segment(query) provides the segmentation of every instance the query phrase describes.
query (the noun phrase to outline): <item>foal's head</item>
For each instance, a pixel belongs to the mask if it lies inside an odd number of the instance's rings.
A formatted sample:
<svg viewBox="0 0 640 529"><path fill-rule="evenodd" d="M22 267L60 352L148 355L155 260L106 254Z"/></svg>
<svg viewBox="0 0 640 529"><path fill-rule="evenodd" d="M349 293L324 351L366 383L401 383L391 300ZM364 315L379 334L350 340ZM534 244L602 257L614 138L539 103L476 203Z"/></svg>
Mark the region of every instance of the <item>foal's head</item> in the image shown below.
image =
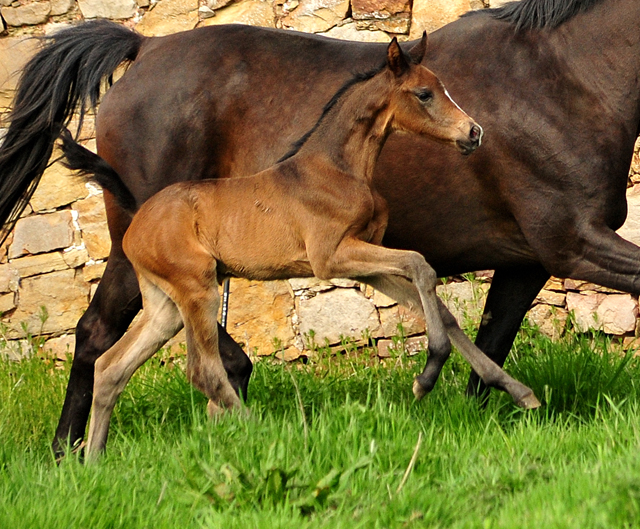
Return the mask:
<svg viewBox="0 0 640 529"><path fill-rule="evenodd" d="M421 134L441 142L454 144L462 154L470 154L480 145L483 133L483 129L459 107L451 98L442 83L434 73L420 64L427 50L427 35L425 31L421 41L406 54L402 51L395 37L387 48L387 65L395 87L391 96L390 104L393 117L391 125L394 129Z"/></svg>

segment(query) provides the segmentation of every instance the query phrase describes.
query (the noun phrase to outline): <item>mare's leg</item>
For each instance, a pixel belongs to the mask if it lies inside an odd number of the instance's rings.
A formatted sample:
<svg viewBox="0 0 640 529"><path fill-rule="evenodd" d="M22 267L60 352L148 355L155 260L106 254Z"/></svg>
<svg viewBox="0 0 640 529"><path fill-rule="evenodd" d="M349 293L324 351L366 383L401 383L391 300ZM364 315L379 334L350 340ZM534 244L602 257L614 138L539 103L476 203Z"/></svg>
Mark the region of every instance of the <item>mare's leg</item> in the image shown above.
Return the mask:
<svg viewBox="0 0 640 529"><path fill-rule="evenodd" d="M485 354L500 366L503 366L518 331L525 316L536 296L549 278L549 273L540 265L528 267L527 266L496 270L486 302L483 315L475 343ZM483 402L488 396L489 390L476 372L472 370L467 388L467 395L479 397Z"/></svg>
<svg viewBox="0 0 640 529"><path fill-rule="evenodd" d="M538 407L539 403L530 388L525 386L511 377L506 373L473 344L460 328L453 316L444 304L438 298L438 307L444 324L451 341L479 375L487 386L497 388L509 393L517 404L524 408L533 408ZM358 278L410 308L420 300L416 287L404 277L383 275L369 278ZM425 369L416 379L413 388L414 395L419 399L432 389L439 375L444 362L442 358L437 357L432 359L430 353Z"/></svg>
<svg viewBox="0 0 640 529"><path fill-rule="evenodd" d="M175 304L162 290L143 277L140 281L143 298L144 310L141 318L118 342L96 361L93 403L93 408L89 429L89 436L86 452L89 459L105 449L111 415L117 399L135 371L161 347L182 328L182 320Z"/></svg>

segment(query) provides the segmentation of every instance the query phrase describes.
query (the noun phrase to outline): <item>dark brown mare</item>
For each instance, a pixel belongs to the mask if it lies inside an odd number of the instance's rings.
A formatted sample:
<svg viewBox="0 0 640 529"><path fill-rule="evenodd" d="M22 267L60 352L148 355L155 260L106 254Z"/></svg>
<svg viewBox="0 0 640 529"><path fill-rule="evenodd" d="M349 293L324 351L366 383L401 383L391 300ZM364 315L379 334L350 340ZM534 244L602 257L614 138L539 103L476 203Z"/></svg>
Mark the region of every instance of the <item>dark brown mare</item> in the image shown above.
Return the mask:
<svg viewBox="0 0 640 529"><path fill-rule="evenodd" d="M481 269L496 269L476 343L499 364L503 364L525 313L549 274L582 279L634 293L640 293L640 249L614 234L626 216L625 184L640 121L640 2L636 0L523 0L496 10L485 10L461 19L432 34L426 61L445 83L458 103L484 125L484 147L466 159L429 140L395 135L386 143L376 168L376 186L389 203L390 219L384 245L419 251L441 276ZM231 177L253 174L274 164L319 117L324 103L351 75L355 63L362 72L382 62L386 45L343 42L298 33L239 26L206 28L161 38L144 38L112 24L86 23L55 35L24 71L16 101L13 120L0 154L0 219L14 218L35 186L65 120L80 101L98 98L101 83L124 59L134 61L130 69L105 95L97 120L98 151L121 175L139 205L166 185L185 178ZM123 334L141 304L135 274L122 252L121 239L132 217L105 194L113 245L105 274L95 297L78 326L76 353L54 446L82 439L90 409L94 361ZM221 330L221 352L232 384L245 394L251 367L243 352Z"/></svg>
<svg viewBox="0 0 640 529"><path fill-rule="evenodd" d="M405 56L394 37L389 45L385 65L348 81L329 102L318 121L293 152L271 168L249 177L176 183L158 192L138 209L123 239L123 250L136 272L143 300L143 316L111 349L96 361L93 402L86 456L94 457L105 448L113 405L135 371L185 325L187 337L187 376L209 399L209 415L242 406L240 399L229 382L218 349L217 315L220 304L218 284L226 276L265 280L315 276L322 279L354 278L371 284L400 301L408 301L426 319L429 332L429 360L424 374L417 377L418 394L431 390L439 374L430 365L433 358L439 369L452 348L446 332L465 338L459 348L483 379L509 392L522 407L539 406L530 389L514 381L467 339L435 294L437 275L418 252L380 247L388 221L387 205L372 185L374 167L383 145L393 131L411 132L455 146L468 155L480 145L483 130L451 100L439 79L420 63L426 53L427 35ZM100 158L71 140L67 133L62 147L70 167L95 176L125 208L136 201L117 173Z"/></svg>

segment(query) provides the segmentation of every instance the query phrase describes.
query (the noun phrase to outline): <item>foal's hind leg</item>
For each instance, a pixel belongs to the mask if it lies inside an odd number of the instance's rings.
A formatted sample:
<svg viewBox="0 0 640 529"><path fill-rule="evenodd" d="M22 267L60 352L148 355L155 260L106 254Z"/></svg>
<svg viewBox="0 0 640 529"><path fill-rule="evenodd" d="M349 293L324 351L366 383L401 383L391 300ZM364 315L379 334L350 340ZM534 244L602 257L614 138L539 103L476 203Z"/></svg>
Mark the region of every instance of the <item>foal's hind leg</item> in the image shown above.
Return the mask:
<svg viewBox="0 0 640 529"><path fill-rule="evenodd" d="M96 361L92 417L90 421L88 443L86 451L89 458L104 450L107 440L110 418L117 399L133 374L137 369L182 328L182 320L175 304L161 289L144 278L140 278L140 285L143 297L144 310L140 320L111 348Z"/></svg>
<svg viewBox="0 0 640 529"><path fill-rule="evenodd" d="M188 357L187 362L187 375L193 385L201 391L209 398L208 409L210 417L221 411L221 407L228 409L241 407L241 402L229 381L219 353L218 342L218 329L216 317L220 304L220 297L215 279L208 285L199 285L196 290L189 290L183 287L179 291L180 300L179 305L185 324L187 336ZM215 270L215 261L211 269Z"/></svg>

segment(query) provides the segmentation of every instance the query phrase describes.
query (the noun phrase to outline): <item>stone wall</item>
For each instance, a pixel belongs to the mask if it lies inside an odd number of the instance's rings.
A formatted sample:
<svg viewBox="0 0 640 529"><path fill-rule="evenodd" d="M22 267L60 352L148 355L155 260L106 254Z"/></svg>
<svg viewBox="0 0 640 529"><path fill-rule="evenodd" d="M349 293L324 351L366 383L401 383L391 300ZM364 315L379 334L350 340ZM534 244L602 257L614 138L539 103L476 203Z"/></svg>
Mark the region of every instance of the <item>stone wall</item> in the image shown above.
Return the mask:
<svg viewBox="0 0 640 529"><path fill-rule="evenodd" d="M159 36L196 27L234 22L317 33L344 39L387 42L395 34L401 39L417 38L424 29L432 31L470 9L501 5L497 0L76 0L0 0L0 11L4 31L0 41L0 111L5 115L11 102L17 73L36 50L37 43L27 37L46 34L83 19L102 17L118 21L148 36ZM46 337L45 349L61 357L73 351L75 323L86 309L104 270L110 246L100 189L73 176L57 162L46 171L34 197L0 252L0 339L7 342L11 357L28 353L28 335ZM289 360L306 353L316 345L335 345L347 336L357 341L377 339L381 356L387 355L392 338L401 332L407 337L424 333L424 323L388 298L352 281L295 280L266 283L232 280L228 331L254 355L278 354ZM574 310L579 329L603 326L605 331L633 339L639 307L634 297L571 281L551 280L530 313L530 318L550 334L559 334L564 327L569 310ZM448 281L437 289L459 318L478 321L491 273L482 273L477 281ZM632 204L628 235L640 243L640 187L630 190ZM80 138L90 148L95 148L93 120L87 119ZM640 183L640 163L636 154L631 180Z"/></svg>

